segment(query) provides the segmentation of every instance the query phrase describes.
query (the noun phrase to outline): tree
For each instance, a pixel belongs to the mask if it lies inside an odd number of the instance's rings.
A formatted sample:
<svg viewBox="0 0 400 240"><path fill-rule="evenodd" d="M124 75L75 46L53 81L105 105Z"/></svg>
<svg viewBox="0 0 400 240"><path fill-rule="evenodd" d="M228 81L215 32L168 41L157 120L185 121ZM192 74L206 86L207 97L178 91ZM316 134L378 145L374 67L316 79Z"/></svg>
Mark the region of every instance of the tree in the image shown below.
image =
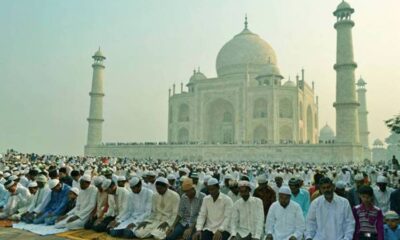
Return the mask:
<svg viewBox="0 0 400 240"><path fill-rule="evenodd" d="M393 132L397 134L400 134L400 114L398 115L397 115L392 118L385 121L386 126Z"/></svg>

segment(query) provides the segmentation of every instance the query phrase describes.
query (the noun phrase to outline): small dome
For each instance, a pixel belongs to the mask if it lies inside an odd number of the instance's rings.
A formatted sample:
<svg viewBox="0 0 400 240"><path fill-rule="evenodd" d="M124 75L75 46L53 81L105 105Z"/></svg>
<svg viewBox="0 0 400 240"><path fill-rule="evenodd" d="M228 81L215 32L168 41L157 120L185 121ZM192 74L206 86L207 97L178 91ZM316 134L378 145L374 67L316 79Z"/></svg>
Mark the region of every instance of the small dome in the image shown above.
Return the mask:
<svg viewBox="0 0 400 240"><path fill-rule="evenodd" d="M384 145L382 141L380 139L376 139L373 143L373 146L383 146Z"/></svg>
<svg viewBox="0 0 400 240"><path fill-rule="evenodd" d="M334 132L332 128L327 124L320 130L320 135L323 136L334 136Z"/></svg>
<svg viewBox="0 0 400 240"><path fill-rule="evenodd" d="M360 78L357 82L357 86L365 86L367 84L360 76Z"/></svg>
<svg viewBox="0 0 400 240"><path fill-rule="evenodd" d="M105 59L106 59L102 52L101 52L100 48L99 48L92 57L94 58Z"/></svg>
<svg viewBox="0 0 400 240"><path fill-rule="evenodd" d="M238 34L231 40L226 43L219 52L216 61L216 69L219 77L231 74L246 74L249 68L254 73L260 73L265 66L277 64L277 58L273 49L268 43L257 35L248 30L246 24L246 28L242 32Z"/></svg>
<svg viewBox="0 0 400 240"><path fill-rule="evenodd" d="M327 123L320 131L320 133L319 140L324 142L328 141L332 141L335 140L335 135L333 130Z"/></svg>
<svg viewBox="0 0 400 240"><path fill-rule="evenodd" d="M199 81L200 80L204 80L208 78L204 75L204 74L199 71L201 70L196 71L195 69L193 72L193 74L190 78L189 82Z"/></svg>
<svg viewBox="0 0 400 240"><path fill-rule="evenodd" d="M350 4L343 0L338 6L334 12L333 14L336 16L337 16L341 15L338 13L347 12L354 13L354 9L350 6Z"/></svg>
<svg viewBox="0 0 400 240"><path fill-rule="evenodd" d="M283 78L278 67L275 65L271 64L267 64L267 65L263 67L260 71L259 76L270 76L274 75L275 76L279 76Z"/></svg>
<svg viewBox="0 0 400 240"><path fill-rule="evenodd" d="M345 1L343 1L338 5L337 10L351 9L351 8L350 4Z"/></svg>
<svg viewBox="0 0 400 240"><path fill-rule="evenodd" d="M296 83L292 81L289 79L289 80L285 82L283 86L288 87L296 87Z"/></svg>

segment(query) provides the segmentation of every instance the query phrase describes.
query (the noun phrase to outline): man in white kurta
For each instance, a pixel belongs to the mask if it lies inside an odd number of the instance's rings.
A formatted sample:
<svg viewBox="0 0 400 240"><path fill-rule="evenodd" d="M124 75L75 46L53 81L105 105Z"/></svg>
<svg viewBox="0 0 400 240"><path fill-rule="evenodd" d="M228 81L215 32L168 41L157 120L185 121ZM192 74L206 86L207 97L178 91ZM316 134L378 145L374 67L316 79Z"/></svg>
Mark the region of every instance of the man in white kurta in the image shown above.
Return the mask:
<svg viewBox="0 0 400 240"><path fill-rule="evenodd" d="M33 198L29 206L28 205L27 213L21 216L21 220L24 222L28 223L32 223L36 215L42 212L50 200L51 194L51 190L48 186L47 184L47 180L46 176L42 175L38 175L36 178L37 186L38 184L38 189Z"/></svg>
<svg viewBox="0 0 400 240"><path fill-rule="evenodd" d="M381 209L383 213L389 211L390 205L390 196L394 189L387 186L388 184L388 180L386 177L382 176L378 176L377 180L376 187L373 188L374 192L375 205Z"/></svg>
<svg viewBox="0 0 400 240"><path fill-rule="evenodd" d="M76 205L72 210L68 212L65 218L55 224L55 228L67 228L72 230L79 229L83 228L85 223L89 220L90 215L94 209L96 205L97 188L91 184L91 176L87 175L83 175L80 180L80 189L81 189L77 198Z"/></svg>
<svg viewBox="0 0 400 240"><path fill-rule="evenodd" d="M110 230L110 235L114 237L132 238L137 225L142 222L150 216L152 208L152 204L153 192L149 189L143 187L142 182L138 177L133 177L129 183L132 191L130 194L129 205L128 203L129 208L128 213L117 223L116 227Z"/></svg>
<svg viewBox="0 0 400 240"><path fill-rule="evenodd" d="M260 239L263 232L264 215L263 208L263 204L261 199L250 196L251 191L250 182L246 181L239 181L238 185L241 198L235 202L232 209L231 226L231 230L230 230L232 238L231 239L241 240L242 239Z"/></svg>
<svg viewBox="0 0 400 240"><path fill-rule="evenodd" d="M138 238L147 238L152 236L156 239L165 239L166 233L173 225L177 216L178 212L180 199L179 195L175 192L168 189L169 183L167 179L163 177L159 177L156 181L155 185L156 187L156 192L153 198L152 208L152 212L149 218L147 218L144 222L139 224L134 234Z"/></svg>
<svg viewBox="0 0 400 240"><path fill-rule="evenodd" d="M129 192L126 188L117 186L116 183L109 179L105 179L102 184L102 188L108 193L108 209L102 218L98 218L93 225L93 230L100 232L105 232L110 229L114 228L118 221L128 212L129 206L128 207L129 199Z"/></svg>
<svg viewBox="0 0 400 240"><path fill-rule="evenodd" d="M11 221L12 220L15 221L19 221L24 214L27 213L28 209L34 198L34 196L38 190L38 186L36 182L30 182L27 187L29 187L28 188L30 195L26 200L26 204L25 204L19 208L18 209L16 213L9 217Z"/></svg>
<svg viewBox="0 0 400 240"><path fill-rule="evenodd" d="M305 238L307 240L352 240L355 229L355 220L348 200L335 194L334 191L334 185L329 178L324 177L319 180L320 186L320 190L323 195L317 198L312 202L307 216Z"/></svg>
<svg viewBox="0 0 400 240"><path fill-rule="evenodd" d="M18 184L12 180L8 180L4 185L7 190L9 191L10 195L7 203L0 214L0 219L6 219L13 215L13 214L17 213L18 209L22 208L27 206L29 202L28 201L31 196L28 189Z"/></svg>
<svg viewBox="0 0 400 240"><path fill-rule="evenodd" d="M305 222L302 210L299 204L291 200L291 192L290 188L286 186L282 186L279 190L279 197L278 201L274 202L271 206L268 213L265 226L265 230L266 240L276 239L283 240L298 240L302 239L305 228Z"/></svg>
<svg viewBox="0 0 400 240"><path fill-rule="evenodd" d="M224 240L228 239L230 235L229 226L233 203L230 197L224 194L219 191L219 185L218 180L214 178L210 178L207 182L207 188L210 194L204 198L197 221L196 228L197 232L193 235L193 239L196 240L200 239L203 240L211 240L216 236Z"/></svg>

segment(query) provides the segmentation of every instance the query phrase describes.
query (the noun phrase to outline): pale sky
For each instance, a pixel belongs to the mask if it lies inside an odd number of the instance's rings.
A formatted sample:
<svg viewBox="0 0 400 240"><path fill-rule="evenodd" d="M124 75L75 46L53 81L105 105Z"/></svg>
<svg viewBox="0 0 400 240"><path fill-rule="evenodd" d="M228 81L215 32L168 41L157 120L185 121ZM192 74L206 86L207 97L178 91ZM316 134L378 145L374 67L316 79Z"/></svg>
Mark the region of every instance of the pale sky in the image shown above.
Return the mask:
<svg viewBox="0 0 400 240"><path fill-rule="evenodd" d="M341 0L255 0L251 1L217 0L190 1L186 0L145 0L127 1L74 0L12 1L0 0L0 101L0 153L10 148L25 152L68 154L82 154L86 140L89 108L89 96L92 74L91 57L100 45L106 57L103 142L167 141L167 111L168 89L173 84L187 83L194 67L200 66L202 72L208 77L216 77L215 64L216 56L224 44L243 29L244 14L248 14L250 30L258 34L273 47L277 55L279 68L284 76L293 78L304 66L307 82L315 81L320 105L319 119L320 128L327 124L335 128L335 111L332 105L335 100L335 72L332 67L335 61L336 33L333 27L335 19L332 13ZM350 0L350 4L355 8L353 33L355 60L358 64L356 72L357 78L361 75L367 83L367 97L369 114L370 142L377 138L384 139L389 133L383 121L398 113L400 100L400 14L400 0Z"/></svg>

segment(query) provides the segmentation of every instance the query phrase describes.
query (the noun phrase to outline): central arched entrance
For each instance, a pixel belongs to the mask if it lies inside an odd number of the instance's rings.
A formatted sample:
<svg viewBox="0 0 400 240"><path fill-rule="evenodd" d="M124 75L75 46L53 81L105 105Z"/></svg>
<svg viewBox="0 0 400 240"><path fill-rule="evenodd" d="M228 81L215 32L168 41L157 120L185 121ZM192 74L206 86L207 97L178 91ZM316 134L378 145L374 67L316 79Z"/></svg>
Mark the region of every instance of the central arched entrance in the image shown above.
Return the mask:
<svg viewBox="0 0 400 240"><path fill-rule="evenodd" d="M218 144L225 144L234 143L235 133L235 116L234 109L233 105L229 102L225 100L221 99L217 99L208 104L206 109L205 124L206 122L205 133L205 140L209 143Z"/></svg>

